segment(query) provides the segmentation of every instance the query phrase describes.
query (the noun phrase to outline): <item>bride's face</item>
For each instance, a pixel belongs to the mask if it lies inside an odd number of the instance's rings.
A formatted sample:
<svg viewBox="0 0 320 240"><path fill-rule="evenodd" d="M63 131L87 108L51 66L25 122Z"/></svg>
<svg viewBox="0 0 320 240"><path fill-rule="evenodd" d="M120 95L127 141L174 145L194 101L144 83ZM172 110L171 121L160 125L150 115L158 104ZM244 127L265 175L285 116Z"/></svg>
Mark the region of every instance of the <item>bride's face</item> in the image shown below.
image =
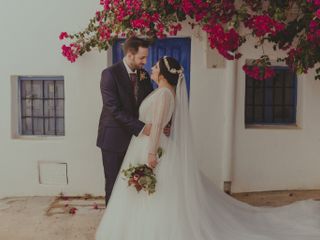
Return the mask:
<svg viewBox="0 0 320 240"><path fill-rule="evenodd" d="M157 84L159 81L159 77L160 73L159 62L157 62L151 69L151 79L155 81Z"/></svg>

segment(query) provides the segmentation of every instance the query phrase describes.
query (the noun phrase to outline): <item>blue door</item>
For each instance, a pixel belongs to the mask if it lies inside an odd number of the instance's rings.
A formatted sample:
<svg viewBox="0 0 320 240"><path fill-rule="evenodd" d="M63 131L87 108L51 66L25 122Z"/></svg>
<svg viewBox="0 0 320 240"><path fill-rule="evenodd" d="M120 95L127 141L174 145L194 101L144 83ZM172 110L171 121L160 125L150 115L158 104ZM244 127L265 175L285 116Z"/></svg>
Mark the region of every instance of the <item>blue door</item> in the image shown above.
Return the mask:
<svg viewBox="0 0 320 240"><path fill-rule="evenodd" d="M152 66L156 63L159 58L166 55L171 56L177 59L183 66L185 75L188 92L189 95L190 89L190 62L191 42L191 38L168 38L164 39L157 39L149 49L149 54L147 62L145 68L149 73ZM119 39L113 46L113 64L123 59L122 43L124 42L124 39Z"/></svg>

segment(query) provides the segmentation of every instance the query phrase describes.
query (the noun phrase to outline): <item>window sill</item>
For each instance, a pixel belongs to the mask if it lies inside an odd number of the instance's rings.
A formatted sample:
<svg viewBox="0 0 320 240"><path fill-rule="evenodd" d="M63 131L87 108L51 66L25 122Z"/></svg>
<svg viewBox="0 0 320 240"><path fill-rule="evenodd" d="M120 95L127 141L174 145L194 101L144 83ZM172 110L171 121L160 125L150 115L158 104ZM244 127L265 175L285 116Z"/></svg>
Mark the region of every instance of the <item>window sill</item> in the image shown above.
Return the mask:
<svg viewBox="0 0 320 240"><path fill-rule="evenodd" d="M286 124L280 125L282 124L276 125L269 124L271 125L265 124L247 124L249 125L245 125L245 129L280 129L284 130L289 129L297 130L301 130L302 128L296 124L292 124L284 125Z"/></svg>
<svg viewBox="0 0 320 240"><path fill-rule="evenodd" d="M12 139L21 140L64 140L65 138L65 136L43 136L39 135L31 136L17 135L19 136L13 136Z"/></svg>

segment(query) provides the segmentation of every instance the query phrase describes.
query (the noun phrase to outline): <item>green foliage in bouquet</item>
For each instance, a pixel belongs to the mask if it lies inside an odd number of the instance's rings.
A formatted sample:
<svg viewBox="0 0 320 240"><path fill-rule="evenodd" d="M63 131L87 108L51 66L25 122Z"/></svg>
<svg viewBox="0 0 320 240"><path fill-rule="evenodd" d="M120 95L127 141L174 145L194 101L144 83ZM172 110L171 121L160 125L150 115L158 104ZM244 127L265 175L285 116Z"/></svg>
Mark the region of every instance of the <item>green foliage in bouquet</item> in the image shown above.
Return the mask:
<svg viewBox="0 0 320 240"><path fill-rule="evenodd" d="M124 179L128 180L128 186L134 186L139 193L142 190L146 191L149 195L155 192L156 182L157 182L156 177L152 169L145 164L139 164L135 166L131 164L129 164L129 168L127 169L123 169L122 172L126 178Z"/></svg>
<svg viewBox="0 0 320 240"><path fill-rule="evenodd" d="M157 182L155 173L154 173L152 168L145 164L138 164L134 166L130 163L128 169L124 169L120 172L126 177L124 179L128 181L128 186L132 186L136 188L137 192L139 192L143 190L149 194L149 195L155 192L156 184ZM157 151L158 158L160 159L163 155L164 151L160 146Z"/></svg>

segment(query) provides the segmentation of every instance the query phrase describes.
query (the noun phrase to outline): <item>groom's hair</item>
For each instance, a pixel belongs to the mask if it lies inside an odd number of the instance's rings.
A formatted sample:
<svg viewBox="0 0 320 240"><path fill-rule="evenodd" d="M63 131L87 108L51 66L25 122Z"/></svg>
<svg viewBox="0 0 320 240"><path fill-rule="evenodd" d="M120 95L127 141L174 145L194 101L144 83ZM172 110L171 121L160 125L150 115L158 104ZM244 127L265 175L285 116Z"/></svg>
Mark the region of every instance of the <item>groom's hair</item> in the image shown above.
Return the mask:
<svg viewBox="0 0 320 240"><path fill-rule="evenodd" d="M123 49L125 55L130 51L131 53L136 54L138 51L139 47L146 48L148 48L150 45L150 41L146 39L139 38L134 36L133 36L129 38L124 42Z"/></svg>

